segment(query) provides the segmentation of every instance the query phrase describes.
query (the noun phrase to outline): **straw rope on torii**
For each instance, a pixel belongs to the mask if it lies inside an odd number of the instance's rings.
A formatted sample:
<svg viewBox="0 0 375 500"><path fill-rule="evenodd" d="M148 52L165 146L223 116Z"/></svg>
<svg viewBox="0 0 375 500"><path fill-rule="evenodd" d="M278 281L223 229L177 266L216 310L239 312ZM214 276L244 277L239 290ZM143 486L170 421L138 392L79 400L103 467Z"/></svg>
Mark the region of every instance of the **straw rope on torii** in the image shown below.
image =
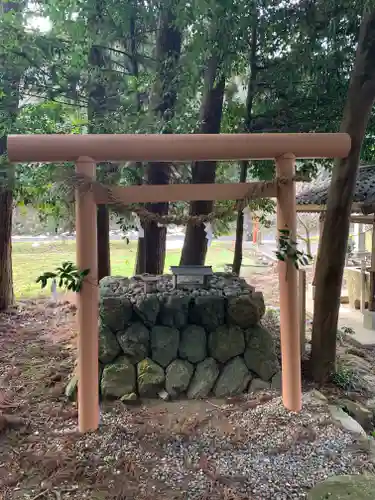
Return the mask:
<svg viewBox="0 0 375 500"><path fill-rule="evenodd" d="M69 189L71 194L76 188L82 193L92 191L94 196L99 195L102 197L104 193L112 206L114 206L119 213L133 213L138 216L141 223L146 223L153 222L162 225L186 225L189 223L195 225L214 222L215 220L224 218L239 210L243 210L248 206L250 202L256 199L262 198L264 193L269 187L276 186L290 182L305 182L309 180L302 176L296 175L291 179L280 177L270 181L261 181L249 185L248 191L243 199L235 201L230 207L223 209L217 209L207 214L197 215L178 215L174 214L162 215L154 213L139 205L133 204L126 205L123 201L118 199L114 194L110 186L89 178L81 174L71 173L67 174L65 170L60 182Z"/></svg>

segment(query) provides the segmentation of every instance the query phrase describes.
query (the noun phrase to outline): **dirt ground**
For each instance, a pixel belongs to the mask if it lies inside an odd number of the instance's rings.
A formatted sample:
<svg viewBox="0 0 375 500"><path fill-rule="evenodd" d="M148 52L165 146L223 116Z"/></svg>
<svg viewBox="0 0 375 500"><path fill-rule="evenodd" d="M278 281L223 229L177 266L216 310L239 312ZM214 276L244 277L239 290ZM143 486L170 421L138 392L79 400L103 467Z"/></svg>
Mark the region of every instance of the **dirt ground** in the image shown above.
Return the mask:
<svg viewBox="0 0 375 500"><path fill-rule="evenodd" d="M101 409L107 412L106 420L97 434L83 438L76 432L77 405L68 401L64 394L65 386L73 370L75 361L76 327L75 306L65 300L56 305L45 299L20 302L15 308L0 316L0 500L37 499L65 500L70 498L99 500L110 499L160 499L184 498L183 492L170 494L161 480L147 477L147 468L141 471L135 455L133 461L129 453L117 459L116 467L107 459L117 445L120 451L131 442L137 442L138 452L145 456L149 453L152 461L160 454L164 443L171 435L182 437L192 435L209 422L219 434L230 435L233 431L220 407L220 402L209 401L164 403L156 402L143 406L126 407L119 403L107 404ZM251 284L264 292L266 304L277 306L277 275L273 272L252 277ZM214 477L206 498L241 499L245 497L233 492L226 479ZM231 402L245 409L268 401L260 396L251 401L240 399ZM203 460L198 467L210 474L210 470ZM140 476L145 487L139 492ZM242 436L234 436L238 441Z"/></svg>
<svg viewBox="0 0 375 500"><path fill-rule="evenodd" d="M0 500L21 499L54 499L77 498L77 491L70 486L79 484L79 496L90 498L123 498L124 477L113 474L104 457L89 461L90 452L95 456L97 444L94 439L91 451L87 442L85 452L82 456L76 456L77 442L81 438L76 431L77 411L76 404L68 401L64 394L65 386L73 370L75 361L76 327L75 306L63 299L57 305L45 299L20 301L15 308L0 316ZM169 402L167 411L163 402L150 404L145 408L134 407L127 410L127 416L133 429L134 438L143 436L158 429L158 443L171 433L190 433L207 421L208 414L215 418L215 402ZM132 481L137 482L137 474L132 463L124 464L127 496L132 489ZM264 279L260 277L254 285L265 292L266 300L274 302L274 285L272 279L265 291ZM149 484L149 498L155 497L155 487ZM113 404L113 416L124 409ZM105 496L95 496L99 492L106 490ZM226 425L221 417L219 425ZM148 498L147 489L143 498Z"/></svg>

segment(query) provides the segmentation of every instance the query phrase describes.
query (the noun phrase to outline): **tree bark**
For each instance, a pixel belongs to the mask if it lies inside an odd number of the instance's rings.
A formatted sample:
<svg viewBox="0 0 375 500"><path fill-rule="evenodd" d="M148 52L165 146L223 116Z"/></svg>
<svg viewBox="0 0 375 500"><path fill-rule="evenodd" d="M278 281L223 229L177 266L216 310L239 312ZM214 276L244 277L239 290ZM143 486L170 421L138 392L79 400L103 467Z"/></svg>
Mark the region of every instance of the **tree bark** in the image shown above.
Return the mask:
<svg viewBox="0 0 375 500"><path fill-rule="evenodd" d="M145 240L144 238L138 238L137 249L136 263L135 270L135 274L141 274L145 273L146 265L146 257L145 248L144 244Z"/></svg>
<svg viewBox="0 0 375 500"><path fill-rule="evenodd" d="M109 222L110 218L108 208L106 205L98 205L97 210L97 224L98 236L97 241L98 263L98 280L100 281L103 277L110 276L110 242L109 229L110 231ZM99 232L103 233L99 237Z"/></svg>
<svg viewBox="0 0 375 500"><path fill-rule="evenodd" d="M95 37L100 34L104 13L104 6L102 0L96 0L95 4L95 10L89 18L91 32L94 39L94 44L91 46L88 59L89 67L92 73L88 83L88 130L89 134L107 133L106 122L108 115L113 109L113 105L109 109L107 84L104 74L108 62L103 48L95 44ZM105 205L97 206L97 237L98 259L98 280L110 275L110 251L109 222L110 216L108 207ZM99 169L99 179L105 183L109 183L107 174L112 168L106 164L98 165Z"/></svg>
<svg viewBox="0 0 375 500"><path fill-rule="evenodd" d="M13 304L14 300L13 287L12 262L12 242L11 244L12 226L13 196L11 190L0 188L0 272L0 311L4 311Z"/></svg>
<svg viewBox="0 0 375 500"><path fill-rule="evenodd" d="M0 137L0 311L4 311L14 303L12 264L12 225L13 203L13 173L6 159L7 147L7 136L4 135ZM17 117L19 100L19 88L22 72L20 68L14 69L11 64L7 65L7 61L5 61L5 67L0 67L0 86L5 95L2 101L4 118L3 116L4 127L8 128L7 132L9 133ZM19 14L23 6L20 2L5 1L0 6L0 14L12 12Z"/></svg>
<svg viewBox="0 0 375 500"><path fill-rule="evenodd" d="M220 73L220 66L217 56L212 56L208 62L205 78L205 90L201 107L201 124L199 133L204 134L216 134L220 133L225 84L225 76ZM180 265L203 265L205 261L207 250L207 243L205 229L203 224L198 225L188 224L187 227L181 256ZM198 161L193 164L192 169L192 183L211 183L215 182L216 168L216 162L202 162ZM207 214L211 212L213 208L213 201L195 201L190 204L190 215L196 215Z"/></svg>
<svg viewBox="0 0 375 500"><path fill-rule="evenodd" d="M312 372L314 380L321 384L327 381L335 370L336 352L336 339L342 281L348 240L351 208L356 181L361 148L366 128L371 112L375 96L375 9L370 12L365 10L362 20L354 68L349 86L348 94L341 127L341 132L347 132L351 137L352 143L350 152L347 158L335 162L328 197L326 215L316 269L316 285L312 340Z"/></svg>
<svg viewBox="0 0 375 500"><path fill-rule="evenodd" d="M151 103L153 116L162 123L162 133L171 133L170 122L173 116L177 93L177 69L180 57L182 40L181 33L176 23L176 16L171 2L164 2L168 4L161 8L156 46L156 55L157 63L156 78ZM145 257L145 272L152 274L162 274L164 270L164 265L166 246L166 236L167 232L165 227L160 227L154 222L147 222L144 227L145 231L144 245ZM146 183L153 185L169 185L170 173L170 165L164 163L152 162L146 166ZM153 213L161 215L167 214L169 209L169 202L164 203L148 204L146 208Z"/></svg>
<svg viewBox="0 0 375 500"><path fill-rule="evenodd" d="M256 88L257 68L257 34L258 22L256 8L253 14L253 25L251 37L251 42L249 62L249 66L250 72L247 91L246 106L246 114L244 126L244 131L248 133L251 132L252 111ZM243 236L244 230L243 226L244 222L243 211L239 210L237 214L236 231L235 247L232 270L235 274L239 275L241 269L243 254ZM241 162L240 178L240 182L246 182L249 162L247 160Z"/></svg>
<svg viewBox="0 0 375 500"><path fill-rule="evenodd" d="M243 255L243 244L244 222L243 210L238 210L237 214L236 229L235 248L233 262L232 271L239 276L241 268ZM248 165L248 161L241 162L240 178L240 182L246 182L247 176Z"/></svg>
<svg viewBox="0 0 375 500"><path fill-rule="evenodd" d="M137 79L139 75L139 66L137 54L137 45L136 22L136 2L133 6L133 12L131 15L129 23L130 39L129 48L130 56L129 60L132 74ZM145 241L144 237L142 238L138 238L137 245L137 250L135 270L135 274L142 274L146 272L146 264ZM141 113L141 103L140 94L138 91L135 96L135 101L137 112ZM136 165L139 170L142 170L142 163L137 161ZM142 181L138 184L141 185Z"/></svg>

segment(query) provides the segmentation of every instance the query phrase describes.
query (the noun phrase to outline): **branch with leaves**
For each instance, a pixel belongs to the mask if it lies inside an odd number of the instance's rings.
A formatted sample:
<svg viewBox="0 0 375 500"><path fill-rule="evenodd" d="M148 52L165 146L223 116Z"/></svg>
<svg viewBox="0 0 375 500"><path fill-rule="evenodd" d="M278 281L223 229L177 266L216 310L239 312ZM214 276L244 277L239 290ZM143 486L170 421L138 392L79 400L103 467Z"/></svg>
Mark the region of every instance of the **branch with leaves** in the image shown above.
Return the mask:
<svg viewBox="0 0 375 500"><path fill-rule="evenodd" d="M63 262L61 266L57 267L55 272L50 272L48 271L41 275L37 278L36 283L40 283L42 289L46 287L49 281L52 281L52 284L58 282L58 288L64 288L69 291L80 292L82 288L83 281L88 275L90 271L89 269L79 270L75 264L71 262Z"/></svg>
<svg viewBox="0 0 375 500"><path fill-rule="evenodd" d="M305 266L309 264L312 260L312 256L302 251L298 250L296 241L292 237L289 229L279 229L278 249L275 253L278 260L284 262L291 261L296 269L300 269L300 266Z"/></svg>

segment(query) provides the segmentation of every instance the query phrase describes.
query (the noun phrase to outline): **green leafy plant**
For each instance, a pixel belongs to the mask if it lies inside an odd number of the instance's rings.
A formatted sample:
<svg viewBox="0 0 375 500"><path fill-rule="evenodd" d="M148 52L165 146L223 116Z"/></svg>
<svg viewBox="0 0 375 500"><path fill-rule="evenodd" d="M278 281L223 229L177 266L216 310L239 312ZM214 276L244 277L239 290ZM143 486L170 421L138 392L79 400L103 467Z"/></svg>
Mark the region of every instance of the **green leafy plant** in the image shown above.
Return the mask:
<svg viewBox="0 0 375 500"><path fill-rule="evenodd" d="M297 270L301 266L305 266L309 264L312 260L312 256L302 251L298 250L296 241L292 239L290 233L289 229L279 229L278 249L275 253L278 260L286 263L290 259Z"/></svg>
<svg viewBox="0 0 375 500"><path fill-rule="evenodd" d="M339 387L346 391L356 391L361 390L362 385L359 377L357 373L353 370L349 368L345 367L338 367L336 371L332 376L332 382Z"/></svg>
<svg viewBox="0 0 375 500"><path fill-rule="evenodd" d="M343 342L348 335L355 335L355 331L350 327L344 326L343 327L337 330L337 334L336 337L339 342Z"/></svg>
<svg viewBox="0 0 375 500"><path fill-rule="evenodd" d="M71 262L63 262L61 266L57 267L55 272L46 272L37 278L36 282L41 284L41 289L45 288L50 280L58 282L58 288L64 288L70 291L78 292L81 290L83 282L86 277L90 271L89 269L79 270L75 264Z"/></svg>

